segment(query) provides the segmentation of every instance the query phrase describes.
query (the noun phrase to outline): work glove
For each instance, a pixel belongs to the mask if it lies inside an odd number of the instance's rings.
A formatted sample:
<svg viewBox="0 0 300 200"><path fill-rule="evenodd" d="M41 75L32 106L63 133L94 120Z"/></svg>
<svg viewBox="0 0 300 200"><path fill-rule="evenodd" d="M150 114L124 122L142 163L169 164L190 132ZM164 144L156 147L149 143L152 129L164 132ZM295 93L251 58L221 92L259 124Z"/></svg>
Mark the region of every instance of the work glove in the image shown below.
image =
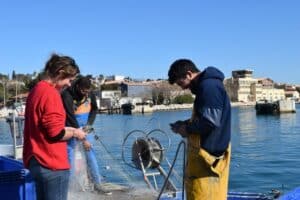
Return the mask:
<svg viewBox="0 0 300 200"><path fill-rule="evenodd" d="M179 134L183 137L187 137L188 135L187 131L186 130L186 121L182 121L180 120L178 121L174 122L176 123L171 123L170 126L172 131L175 133Z"/></svg>

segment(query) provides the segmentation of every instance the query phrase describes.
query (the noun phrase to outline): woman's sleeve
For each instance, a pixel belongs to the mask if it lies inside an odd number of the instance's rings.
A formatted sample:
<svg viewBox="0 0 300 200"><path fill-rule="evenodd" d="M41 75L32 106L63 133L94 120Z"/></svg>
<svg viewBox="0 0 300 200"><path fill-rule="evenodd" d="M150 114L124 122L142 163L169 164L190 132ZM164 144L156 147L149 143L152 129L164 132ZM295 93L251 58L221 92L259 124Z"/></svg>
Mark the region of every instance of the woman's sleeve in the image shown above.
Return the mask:
<svg viewBox="0 0 300 200"><path fill-rule="evenodd" d="M55 137L59 134L61 133L65 126L66 116L61 98L59 93L55 91L56 92L48 92L47 95L46 94L44 98L42 98L40 103L43 105L42 108L42 114L41 125L44 130L45 130L44 133L48 135L45 136L51 138Z"/></svg>

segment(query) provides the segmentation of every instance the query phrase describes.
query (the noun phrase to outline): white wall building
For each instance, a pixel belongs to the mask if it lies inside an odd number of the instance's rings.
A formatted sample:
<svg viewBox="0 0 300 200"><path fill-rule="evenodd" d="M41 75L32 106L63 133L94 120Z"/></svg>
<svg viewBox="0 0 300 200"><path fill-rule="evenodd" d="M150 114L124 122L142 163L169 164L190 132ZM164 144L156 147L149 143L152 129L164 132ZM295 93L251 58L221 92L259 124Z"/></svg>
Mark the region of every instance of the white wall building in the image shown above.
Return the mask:
<svg viewBox="0 0 300 200"><path fill-rule="evenodd" d="M298 91L296 90L292 91L285 91L285 95L287 99L292 99L298 101L300 96Z"/></svg>
<svg viewBox="0 0 300 200"><path fill-rule="evenodd" d="M262 93L262 85L258 83L258 79L256 79L252 78L253 71L249 70L237 70L232 72L232 78L224 80L224 84L231 101L236 102L252 102L257 101L257 98L261 98L260 97Z"/></svg>
<svg viewBox="0 0 300 200"><path fill-rule="evenodd" d="M143 99L139 97L122 97L121 99L120 97L119 103L121 107L123 104L127 104L130 103L134 105L138 104L139 103L143 103Z"/></svg>
<svg viewBox="0 0 300 200"><path fill-rule="evenodd" d="M286 94L284 89L278 89L274 88L273 80L267 78L261 79L252 78L252 70L237 70L232 72L233 77L225 80L224 84L231 101L236 102L253 102L262 100L273 101L285 99L285 94Z"/></svg>
<svg viewBox="0 0 300 200"><path fill-rule="evenodd" d="M119 101L121 97L121 91L117 90L103 90L105 91L101 91L101 98L100 107L114 107L119 106Z"/></svg>
<svg viewBox="0 0 300 200"><path fill-rule="evenodd" d="M119 90L104 90L102 91L101 92L101 98L120 98L121 96L121 91Z"/></svg>
<svg viewBox="0 0 300 200"><path fill-rule="evenodd" d="M257 99L257 101L262 100L266 100L271 102L274 101L281 100L285 99L285 93L284 89L268 88L263 88L262 90L262 94L260 98Z"/></svg>
<svg viewBox="0 0 300 200"><path fill-rule="evenodd" d="M105 76L106 80L111 81L124 81L125 77L126 76L116 75L111 75L113 76L107 76L106 77Z"/></svg>

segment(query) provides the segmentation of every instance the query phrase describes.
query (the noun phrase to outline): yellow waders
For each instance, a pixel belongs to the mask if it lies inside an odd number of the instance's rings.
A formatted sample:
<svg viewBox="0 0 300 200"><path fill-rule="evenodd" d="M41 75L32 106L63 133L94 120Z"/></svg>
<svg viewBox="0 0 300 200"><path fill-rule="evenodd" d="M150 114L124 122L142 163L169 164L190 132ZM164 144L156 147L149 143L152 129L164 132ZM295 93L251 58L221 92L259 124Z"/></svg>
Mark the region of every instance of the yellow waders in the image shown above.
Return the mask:
<svg viewBox="0 0 300 200"><path fill-rule="evenodd" d="M185 188L186 190L187 200L227 200L227 193L229 173L230 157L231 151L230 144L225 152L221 157L217 157L213 156L206 151L200 147L200 136L197 134L190 134L187 139L188 139L187 165L186 168Z"/></svg>

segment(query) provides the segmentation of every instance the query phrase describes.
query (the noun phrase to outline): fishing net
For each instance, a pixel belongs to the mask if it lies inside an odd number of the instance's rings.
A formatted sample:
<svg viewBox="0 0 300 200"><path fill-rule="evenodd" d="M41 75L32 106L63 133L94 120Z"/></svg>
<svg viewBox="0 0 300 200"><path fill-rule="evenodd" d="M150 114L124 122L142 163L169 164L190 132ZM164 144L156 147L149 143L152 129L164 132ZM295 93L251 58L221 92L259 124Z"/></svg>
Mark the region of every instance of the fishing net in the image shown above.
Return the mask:
<svg viewBox="0 0 300 200"><path fill-rule="evenodd" d="M73 155L73 158L71 158L74 162L71 171L71 173L69 185L69 191L92 191L94 188L93 184L90 179L89 176L85 151L82 142L76 142Z"/></svg>

